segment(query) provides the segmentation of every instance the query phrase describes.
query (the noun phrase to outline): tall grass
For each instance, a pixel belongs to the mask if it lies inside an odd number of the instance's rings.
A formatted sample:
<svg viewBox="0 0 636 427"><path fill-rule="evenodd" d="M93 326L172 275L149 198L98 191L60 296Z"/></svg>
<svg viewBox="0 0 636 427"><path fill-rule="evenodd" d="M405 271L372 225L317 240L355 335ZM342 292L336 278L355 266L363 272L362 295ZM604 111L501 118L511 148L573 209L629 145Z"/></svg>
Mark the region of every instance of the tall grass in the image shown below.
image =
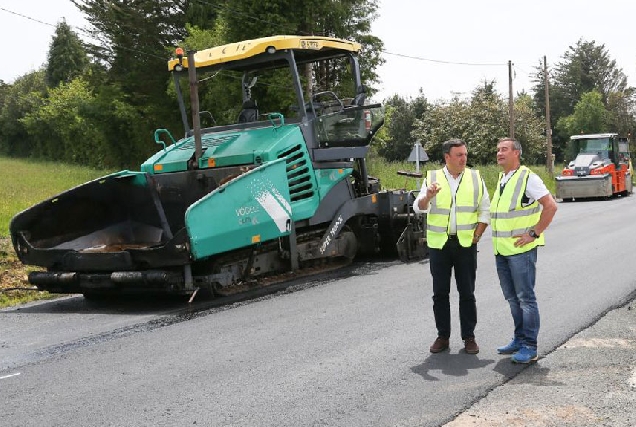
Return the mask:
<svg viewBox="0 0 636 427"><path fill-rule="evenodd" d="M11 218L17 213L37 203L87 181L106 175L108 171L99 170L78 166L72 166L65 164L0 157L0 237L8 236L8 229Z"/></svg>

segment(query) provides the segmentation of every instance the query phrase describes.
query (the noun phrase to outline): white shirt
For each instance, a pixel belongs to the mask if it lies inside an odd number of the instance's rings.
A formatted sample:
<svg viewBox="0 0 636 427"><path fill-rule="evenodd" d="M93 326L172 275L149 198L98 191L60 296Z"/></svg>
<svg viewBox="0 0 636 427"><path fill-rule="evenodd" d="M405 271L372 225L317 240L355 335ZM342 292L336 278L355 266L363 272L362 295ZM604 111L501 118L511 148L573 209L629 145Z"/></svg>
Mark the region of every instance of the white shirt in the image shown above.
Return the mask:
<svg viewBox="0 0 636 427"><path fill-rule="evenodd" d="M531 173L528 178L525 194L528 199L528 203L525 205L530 205L536 200L538 200L548 194L550 194L549 191L539 176L533 173ZM506 184L512 176L517 170L515 169L506 174L501 180L501 184Z"/></svg>
<svg viewBox="0 0 636 427"><path fill-rule="evenodd" d="M451 188L452 196L451 211L449 221L449 234L456 234L456 212L455 195L462 178L464 171L456 178L453 177L445 166L443 170ZM483 195L478 208L478 222L489 224L490 222L490 201L488 191L482 177ZM427 182L424 178L421 189L413 205L413 209L415 213L427 213L428 209L423 210L419 208L419 201L426 197L427 187Z"/></svg>

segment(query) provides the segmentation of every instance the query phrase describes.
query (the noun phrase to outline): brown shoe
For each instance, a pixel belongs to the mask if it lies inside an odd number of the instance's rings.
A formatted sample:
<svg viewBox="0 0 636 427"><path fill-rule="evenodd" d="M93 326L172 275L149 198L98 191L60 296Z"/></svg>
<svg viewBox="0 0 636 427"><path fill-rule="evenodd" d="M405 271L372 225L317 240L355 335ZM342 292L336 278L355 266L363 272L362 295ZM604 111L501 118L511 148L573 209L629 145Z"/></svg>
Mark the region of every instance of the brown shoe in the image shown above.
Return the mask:
<svg viewBox="0 0 636 427"><path fill-rule="evenodd" d="M467 354L475 354L479 353L479 347L476 342L474 337L470 337L472 338L466 338L464 341L465 345L464 349Z"/></svg>
<svg viewBox="0 0 636 427"><path fill-rule="evenodd" d="M431 345L430 350L431 353L438 353L443 351L449 348L449 338L438 337L437 338L433 344Z"/></svg>

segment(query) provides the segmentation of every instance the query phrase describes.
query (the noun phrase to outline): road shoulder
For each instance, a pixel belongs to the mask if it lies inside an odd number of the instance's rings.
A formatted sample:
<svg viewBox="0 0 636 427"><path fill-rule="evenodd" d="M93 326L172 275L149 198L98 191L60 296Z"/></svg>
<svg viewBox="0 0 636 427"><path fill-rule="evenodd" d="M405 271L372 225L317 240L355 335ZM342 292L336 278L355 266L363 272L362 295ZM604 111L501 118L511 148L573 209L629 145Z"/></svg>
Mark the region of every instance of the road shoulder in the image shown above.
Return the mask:
<svg viewBox="0 0 636 427"><path fill-rule="evenodd" d="M619 426L636 426L636 325L636 299L629 303L609 312L593 325L577 334L555 350L505 384L493 390L485 397L445 426L451 427L480 426Z"/></svg>

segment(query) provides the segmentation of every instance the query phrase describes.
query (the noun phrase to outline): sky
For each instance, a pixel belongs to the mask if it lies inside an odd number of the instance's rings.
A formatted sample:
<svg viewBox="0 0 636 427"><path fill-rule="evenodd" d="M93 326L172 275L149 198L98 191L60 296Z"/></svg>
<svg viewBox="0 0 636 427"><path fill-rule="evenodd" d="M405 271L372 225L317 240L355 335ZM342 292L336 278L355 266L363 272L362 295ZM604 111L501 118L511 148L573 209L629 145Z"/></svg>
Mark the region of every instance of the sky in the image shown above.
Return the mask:
<svg viewBox="0 0 636 427"><path fill-rule="evenodd" d="M507 0L379 0L378 16L371 31L384 42L383 58L387 61L377 70L381 80L374 100L379 101L395 94L408 98L417 97L420 89L429 101L448 100L454 96L467 97L478 86L494 80L498 91L506 97L508 93L508 60L513 64L513 92L531 91L531 75L546 55L548 68L562 61L563 54L580 39L605 45L611 57L628 77L629 85L636 86L636 51L630 23L636 15L636 0L580 0L576 2L561 0L535 0L531 2L518 2ZM39 68L44 64L56 24L63 19L82 37L81 29L86 26L83 16L69 0L0 0L0 39L5 41L5 49L13 41L13 59L0 69L0 80L10 84L19 76Z"/></svg>

